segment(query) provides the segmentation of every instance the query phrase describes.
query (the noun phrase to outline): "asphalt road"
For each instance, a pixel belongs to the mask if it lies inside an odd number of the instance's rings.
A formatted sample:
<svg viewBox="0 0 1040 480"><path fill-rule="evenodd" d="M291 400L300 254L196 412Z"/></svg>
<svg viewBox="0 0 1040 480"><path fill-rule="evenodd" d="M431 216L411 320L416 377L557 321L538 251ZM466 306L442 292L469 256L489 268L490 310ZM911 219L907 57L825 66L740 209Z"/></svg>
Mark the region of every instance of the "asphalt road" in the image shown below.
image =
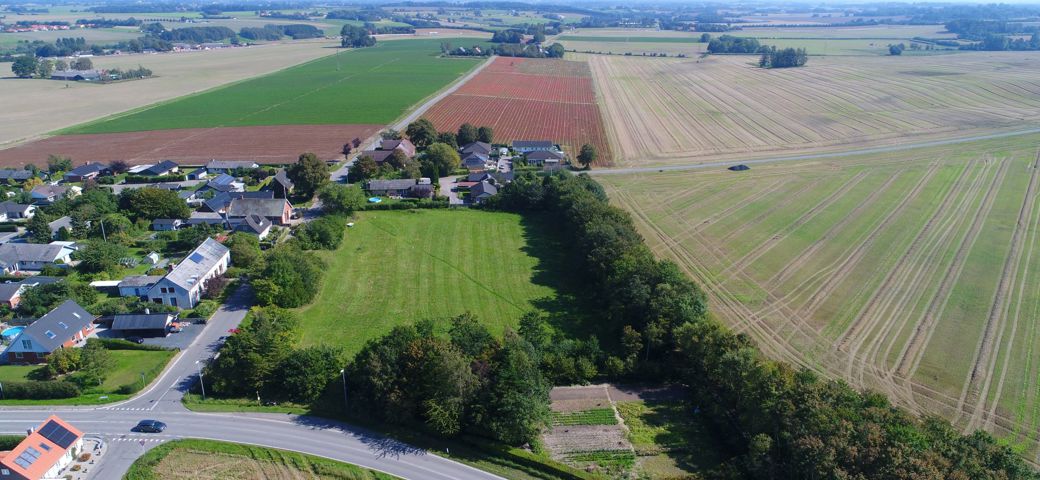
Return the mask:
<svg viewBox="0 0 1040 480"><path fill-rule="evenodd" d="M218 351L222 337L241 322L249 308L252 292L242 287L214 315L192 345L182 351L152 385L131 400L100 407L0 408L0 433L24 433L29 427L35 427L51 414L56 414L90 435L101 436L108 444L108 452L90 473L92 479L119 479L140 455L165 441L181 438L198 438L235 442L296 451L362 466L408 479L495 479L499 477L362 429L322 418L279 414L197 413L187 410L181 403L182 396L198 381L198 368ZM155 419L168 423L168 429L161 434L134 433L129 430L141 419Z"/></svg>

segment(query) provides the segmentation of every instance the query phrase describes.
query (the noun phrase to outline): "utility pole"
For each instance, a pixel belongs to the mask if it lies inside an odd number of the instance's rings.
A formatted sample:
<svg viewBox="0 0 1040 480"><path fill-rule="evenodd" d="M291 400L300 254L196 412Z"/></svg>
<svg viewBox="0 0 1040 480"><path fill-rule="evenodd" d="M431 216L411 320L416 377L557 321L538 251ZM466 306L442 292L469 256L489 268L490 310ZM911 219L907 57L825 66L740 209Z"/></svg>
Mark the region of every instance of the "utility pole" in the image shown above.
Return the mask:
<svg viewBox="0 0 1040 480"><path fill-rule="evenodd" d="M341 373L342 380L343 384L344 400L344 405L345 413L347 410L348 403L347 386L345 376L345 369L341 369L340 373Z"/></svg>
<svg viewBox="0 0 1040 480"><path fill-rule="evenodd" d="M202 397L202 400L205 401L206 395L204 385L204 381L200 365L200 361L195 361L197 368Z"/></svg>

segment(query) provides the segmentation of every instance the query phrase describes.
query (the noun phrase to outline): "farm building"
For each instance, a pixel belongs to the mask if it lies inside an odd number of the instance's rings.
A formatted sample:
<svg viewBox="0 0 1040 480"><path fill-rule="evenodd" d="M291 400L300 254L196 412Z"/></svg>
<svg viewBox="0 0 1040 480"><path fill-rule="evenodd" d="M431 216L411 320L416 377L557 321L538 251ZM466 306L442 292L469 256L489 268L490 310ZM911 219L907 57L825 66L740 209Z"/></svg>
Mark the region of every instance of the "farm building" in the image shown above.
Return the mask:
<svg viewBox="0 0 1040 480"><path fill-rule="evenodd" d="M102 72L98 70L63 70L52 72L51 79L65 81L96 81L100 80L102 76Z"/></svg>
<svg viewBox="0 0 1040 480"><path fill-rule="evenodd" d="M153 337L164 337L168 335L171 324L176 320L177 315L173 313L151 313L147 312L138 314L120 314L114 315L111 329L124 336Z"/></svg>
<svg viewBox="0 0 1040 480"><path fill-rule="evenodd" d="M184 225L189 226L200 225L225 226L227 222L223 214L224 213L210 212L204 212L198 211L193 213L185 222Z"/></svg>
<svg viewBox="0 0 1040 480"><path fill-rule="evenodd" d="M94 331L93 316L72 300L67 300L22 330L5 351L5 355L10 363L25 363L34 364L44 362L46 357L59 348L70 348L82 345L90 334Z"/></svg>
<svg viewBox="0 0 1040 480"><path fill-rule="evenodd" d="M537 151L552 151L556 150L556 146L552 141L542 140L518 140L512 142L513 149L524 154Z"/></svg>
<svg viewBox="0 0 1040 480"><path fill-rule="evenodd" d="M212 238L207 238L167 275L153 285L146 295L150 301L182 308L194 308L200 300L207 281L224 273L227 269L230 258L229 249Z"/></svg>
<svg viewBox="0 0 1040 480"><path fill-rule="evenodd" d="M64 471L83 450L83 433L54 415L50 415L39 427L34 429L11 451L0 454L0 480L31 480L71 478L71 475L63 475Z"/></svg>

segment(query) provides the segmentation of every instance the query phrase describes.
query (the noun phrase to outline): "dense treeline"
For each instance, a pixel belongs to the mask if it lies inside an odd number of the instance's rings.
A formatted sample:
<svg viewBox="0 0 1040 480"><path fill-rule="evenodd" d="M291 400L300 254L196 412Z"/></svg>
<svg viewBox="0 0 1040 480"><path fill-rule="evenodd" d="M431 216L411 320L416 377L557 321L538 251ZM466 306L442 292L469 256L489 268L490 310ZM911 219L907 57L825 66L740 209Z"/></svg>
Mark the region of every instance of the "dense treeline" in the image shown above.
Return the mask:
<svg viewBox="0 0 1040 480"><path fill-rule="evenodd" d="M218 42L236 37L235 32L228 27L218 26L204 26L200 27L187 27L163 31L159 36L164 40L170 42L184 42L195 43Z"/></svg>
<svg viewBox="0 0 1040 480"><path fill-rule="evenodd" d="M342 37L341 42L341 46L348 48L360 48L374 46L376 43L376 39L372 37L367 29L346 23L342 28L340 33Z"/></svg>
<svg viewBox="0 0 1040 480"><path fill-rule="evenodd" d="M600 310L593 313L600 334L620 339L617 354L626 357L621 374L645 380L677 381L687 386L696 410L689 412L714 426L718 439L739 455L705 475L710 478L854 478L888 479L905 478L964 479L987 478L1038 478L1013 451L982 431L964 437L941 418L918 418L892 405L882 394L855 391L842 382L822 379L816 374L765 358L747 335L735 334L707 316L706 295L671 262L656 260L637 232L629 214L609 204L601 187L588 177L559 174L540 178L526 173L502 189L488 207L521 212L545 212L567 237L583 294Z"/></svg>
<svg viewBox="0 0 1040 480"><path fill-rule="evenodd" d="M319 38L323 36L324 32L311 25L304 24L278 25L269 24L262 27L244 27L239 31L239 36L252 40L261 41L268 41L279 40L284 36L288 36L295 40L313 38Z"/></svg>
<svg viewBox="0 0 1040 480"><path fill-rule="evenodd" d="M250 40L259 41L271 41L280 40L283 36L281 29L277 28L273 28L269 25L264 27L244 27L240 29L239 36Z"/></svg>
<svg viewBox="0 0 1040 480"><path fill-rule="evenodd" d="M516 30L502 30L494 32L490 42L499 43L521 44L524 39L524 33Z"/></svg>
<svg viewBox="0 0 1040 480"><path fill-rule="evenodd" d="M784 68L799 67L807 64L808 56L806 50L801 48L797 49L793 48L775 49L777 48L766 46L759 60L759 66L763 68Z"/></svg>
<svg viewBox="0 0 1040 480"><path fill-rule="evenodd" d="M711 39L707 49L709 53L718 54L730 53L731 54L753 54L762 52L762 47L757 39L745 37L739 37L728 35L721 35L723 36Z"/></svg>
<svg viewBox="0 0 1040 480"><path fill-rule="evenodd" d="M78 19L76 22L77 25L92 25L99 28L126 27L136 27L141 25L142 21L134 18L133 16L126 19L110 19L106 18L92 19Z"/></svg>

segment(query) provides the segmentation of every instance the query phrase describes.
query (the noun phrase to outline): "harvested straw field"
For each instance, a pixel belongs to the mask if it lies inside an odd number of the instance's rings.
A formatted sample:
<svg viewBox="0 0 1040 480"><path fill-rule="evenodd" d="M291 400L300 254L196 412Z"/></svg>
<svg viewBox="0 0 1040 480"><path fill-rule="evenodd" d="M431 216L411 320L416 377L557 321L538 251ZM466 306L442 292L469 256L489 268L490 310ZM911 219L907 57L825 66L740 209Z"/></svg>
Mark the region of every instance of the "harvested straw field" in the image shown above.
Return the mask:
<svg viewBox="0 0 1040 480"><path fill-rule="evenodd" d="M1040 120L1040 58L1014 53L963 54L925 57L813 57L806 68L768 70L758 69L752 56L714 56L703 59L648 59L613 56L588 56L599 94L603 99L608 134L613 142L616 165L648 165L687 164L781 153L801 153L917 141L992 130L1020 128L1023 122Z"/></svg>
<svg viewBox="0 0 1040 480"><path fill-rule="evenodd" d="M587 64L562 60L498 58L459 89L433 106L424 116L433 122L439 130L455 130L464 123L493 127L496 142L545 139L557 142L573 157L584 143L593 144L599 154L598 163L609 164L611 157Z"/></svg>
<svg viewBox="0 0 1040 480"><path fill-rule="evenodd" d="M1035 134L881 154L837 157L826 162L760 164L745 172L713 170L601 176L613 201L630 210L651 247L662 256L674 259L710 293L713 312L736 330L751 335L768 354L862 387L887 392L895 402L922 413L942 414L967 431L987 428L1036 462L1040 419L1040 208L1040 135Z"/></svg>
<svg viewBox="0 0 1040 480"><path fill-rule="evenodd" d="M173 159L185 164L201 164L213 159L238 160L251 160L259 163L282 164L294 162L302 152L313 152L323 159L335 159L341 155L343 145L355 138L365 139L377 132L383 125L298 125L178 129L133 132L55 136L0 151L0 166L17 168L29 163L44 166L50 154L69 156L74 159L107 162L122 160L132 165L153 163L166 159Z"/></svg>

